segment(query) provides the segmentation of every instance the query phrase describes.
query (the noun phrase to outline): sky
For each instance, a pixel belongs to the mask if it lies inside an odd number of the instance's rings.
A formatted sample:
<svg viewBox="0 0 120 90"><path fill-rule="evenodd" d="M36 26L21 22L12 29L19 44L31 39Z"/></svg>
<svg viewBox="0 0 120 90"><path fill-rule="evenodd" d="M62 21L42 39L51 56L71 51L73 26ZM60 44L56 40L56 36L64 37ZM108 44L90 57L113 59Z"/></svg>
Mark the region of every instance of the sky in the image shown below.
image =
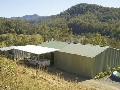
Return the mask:
<svg viewBox="0 0 120 90"><path fill-rule="evenodd" d="M71 6L75 6L74 5L82 3L95 4L107 7L115 7L120 8L120 0L0 0L0 17L6 17L8 18L13 17L17 17L27 15L39 14L37 15L42 16L47 16L59 14L59 13L64 11L71 7Z"/></svg>

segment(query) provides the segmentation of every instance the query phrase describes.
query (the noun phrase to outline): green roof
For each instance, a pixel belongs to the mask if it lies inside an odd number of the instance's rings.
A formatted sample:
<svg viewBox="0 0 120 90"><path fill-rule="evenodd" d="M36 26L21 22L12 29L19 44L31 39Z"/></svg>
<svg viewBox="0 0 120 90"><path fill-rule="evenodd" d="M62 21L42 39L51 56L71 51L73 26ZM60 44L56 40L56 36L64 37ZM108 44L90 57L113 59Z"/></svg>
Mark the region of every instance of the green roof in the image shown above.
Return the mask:
<svg viewBox="0 0 120 90"><path fill-rule="evenodd" d="M75 44L71 43L69 44L65 42L55 41L49 41L45 42L39 45L41 46L51 48L59 49L60 52L64 52L78 55L89 57L93 58L94 57L102 52L108 48L110 47L108 46L102 47L98 45L94 45L96 46L90 44L82 45L81 43Z"/></svg>
<svg viewBox="0 0 120 90"><path fill-rule="evenodd" d="M40 45L40 46L45 47L58 49L61 49L67 46L69 44L65 42L55 41L47 41L41 44Z"/></svg>
<svg viewBox="0 0 120 90"><path fill-rule="evenodd" d="M64 48L60 50L60 52L64 52L68 53L75 54L79 55L93 58L94 57L102 52L108 48L109 48L109 46L103 47L102 47L98 45L95 46L90 44L83 45L79 43L77 44L70 44Z"/></svg>

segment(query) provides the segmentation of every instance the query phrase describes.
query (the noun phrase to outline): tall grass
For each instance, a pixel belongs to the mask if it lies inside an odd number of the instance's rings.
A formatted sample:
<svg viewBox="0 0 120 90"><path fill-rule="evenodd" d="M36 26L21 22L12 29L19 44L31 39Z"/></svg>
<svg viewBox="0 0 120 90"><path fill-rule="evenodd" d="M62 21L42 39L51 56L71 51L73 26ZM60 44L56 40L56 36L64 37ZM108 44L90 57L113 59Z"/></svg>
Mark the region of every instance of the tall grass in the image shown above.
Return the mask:
<svg viewBox="0 0 120 90"><path fill-rule="evenodd" d="M85 85L82 84L77 82L78 81L74 82L70 81L72 80L66 80L62 77L61 76L62 73L57 73L57 75L50 74L47 70L40 69L36 69L28 67L24 67L23 65L19 65L14 62L11 60L1 57L0 58L0 90L96 90L95 88Z"/></svg>

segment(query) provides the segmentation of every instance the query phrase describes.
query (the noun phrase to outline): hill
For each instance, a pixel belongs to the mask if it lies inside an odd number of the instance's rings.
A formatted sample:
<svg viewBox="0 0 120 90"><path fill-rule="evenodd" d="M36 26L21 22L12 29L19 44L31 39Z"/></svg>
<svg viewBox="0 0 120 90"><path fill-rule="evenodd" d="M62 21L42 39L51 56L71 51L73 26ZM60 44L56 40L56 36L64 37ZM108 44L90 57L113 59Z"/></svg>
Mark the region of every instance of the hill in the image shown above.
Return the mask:
<svg viewBox="0 0 120 90"><path fill-rule="evenodd" d="M51 73L50 73L46 70L39 69L35 70L37 69L30 67L26 67L24 66L25 65L17 64L11 60L1 57L0 58L0 90L6 90L4 89L11 90L62 90L64 87L64 90L98 90L92 87L94 86L88 86L84 84L75 82L76 81L72 81L69 79L70 80L65 80L63 76L62 78L61 72L60 72L55 75Z"/></svg>
<svg viewBox="0 0 120 90"><path fill-rule="evenodd" d="M88 4L84 3L82 4L78 4L74 6L73 6L67 10L66 10L55 16L51 19L46 21L46 25L54 27L60 27L65 24L67 25L69 29L72 29L73 33L78 35L80 34L95 33L99 33L104 36L110 36L112 38L120 38L120 8L115 8L105 7L93 4Z"/></svg>
<svg viewBox="0 0 120 90"><path fill-rule="evenodd" d="M49 28L55 28L53 27L62 28L67 25L70 31L71 29L73 33L73 34L82 35L80 34L85 34L85 35L89 33L99 33L103 36L107 36L111 38L115 38L119 39L120 37L120 8L115 8L105 7L94 4L90 4L82 3L83 4L78 4L68 9L63 12L60 13L60 14L48 17L46 16L38 16L37 14L31 15L26 15L22 17L17 17L23 19L24 19L30 22L34 22L38 23L41 27L46 26Z"/></svg>
<svg viewBox="0 0 120 90"><path fill-rule="evenodd" d="M44 18L44 16L40 19L38 15L27 15L20 18L24 18L22 19L16 19L0 18L0 34L1 35L2 37L0 40L0 46L11 45L11 44L7 44L10 42L8 41L12 41L12 46L13 45L15 45L14 40L14 38L7 38L7 35L2 35L1 34L7 34L10 33L14 34L18 34L17 36L21 35L19 34L24 34L21 36L28 35L39 34L42 36L42 40L44 41L54 39L56 40L69 42L73 41L77 42L81 42L84 44L88 43L92 44L107 45L117 48L120 48L120 8L114 8L99 6L100 5L81 3L83 4L78 4L60 13L60 14L47 17ZM24 45L30 43L29 40L25 39L23 39L27 41L25 43L24 41ZM23 43L20 43L16 45L22 45ZM29 20L33 20L34 21L29 21ZM25 20L27 19L28 21Z"/></svg>
<svg viewBox="0 0 120 90"><path fill-rule="evenodd" d="M10 17L13 19L22 19L26 20L31 23L35 23L43 21L49 18L49 16L40 16L36 14L32 15L26 15L22 17Z"/></svg>

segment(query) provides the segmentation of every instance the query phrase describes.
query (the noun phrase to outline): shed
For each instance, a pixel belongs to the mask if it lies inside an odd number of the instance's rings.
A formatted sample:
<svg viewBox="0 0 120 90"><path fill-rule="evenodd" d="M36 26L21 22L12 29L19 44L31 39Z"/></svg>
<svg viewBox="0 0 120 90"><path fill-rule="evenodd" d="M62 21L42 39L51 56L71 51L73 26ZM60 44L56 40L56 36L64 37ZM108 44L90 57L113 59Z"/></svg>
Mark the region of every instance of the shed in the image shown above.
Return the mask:
<svg viewBox="0 0 120 90"><path fill-rule="evenodd" d="M118 66L119 64L120 66L120 50L115 49L111 48L108 46L103 47L101 46L97 46L99 45L94 46L89 44L85 45L83 45L79 43L80 44L70 44L65 47L54 53L54 63L55 67L59 68L60 69L64 70L68 72L73 72L71 73L79 74L81 76L91 78L95 77L96 75L97 74L101 72L106 70L108 64L111 68Z"/></svg>
<svg viewBox="0 0 120 90"><path fill-rule="evenodd" d="M59 50L59 49L50 48L46 47L37 46L33 45L28 45L24 46L13 46L0 48L0 52L1 51L5 52L4 51L6 52L6 56L9 56L11 54L13 57L13 59L19 58L23 59L25 57L29 57L30 55L29 56L30 53L40 55L40 54L44 54L52 52ZM10 50L11 53L9 53Z"/></svg>

